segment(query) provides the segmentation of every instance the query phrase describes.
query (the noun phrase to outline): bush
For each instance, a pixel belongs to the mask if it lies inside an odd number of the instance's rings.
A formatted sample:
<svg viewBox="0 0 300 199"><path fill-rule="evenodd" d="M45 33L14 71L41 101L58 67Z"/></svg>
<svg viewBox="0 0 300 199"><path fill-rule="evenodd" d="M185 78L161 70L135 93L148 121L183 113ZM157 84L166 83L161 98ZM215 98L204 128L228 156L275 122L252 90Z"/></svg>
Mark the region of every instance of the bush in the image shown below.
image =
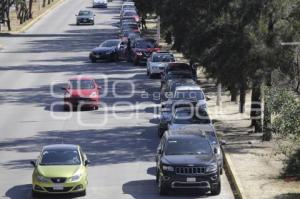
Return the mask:
<svg viewBox="0 0 300 199"><path fill-rule="evenodd" d="M267 103L267 107L271 112L273 117L272 120L272 130L276 137L278 144L278 153L285 155L286 158L284 162L283 176L296 176L299 180L300 172L300 103L297 99L293 92L285 88L272 87L271 89L266 89L266 95L265 99Z"/></svg>

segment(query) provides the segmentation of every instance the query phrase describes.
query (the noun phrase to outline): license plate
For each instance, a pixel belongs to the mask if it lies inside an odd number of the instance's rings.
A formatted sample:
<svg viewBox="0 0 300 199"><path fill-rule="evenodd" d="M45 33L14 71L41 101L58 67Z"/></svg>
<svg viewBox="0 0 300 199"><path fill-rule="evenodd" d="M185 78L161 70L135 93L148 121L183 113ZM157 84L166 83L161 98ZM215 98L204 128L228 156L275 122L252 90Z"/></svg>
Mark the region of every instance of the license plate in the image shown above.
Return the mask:
<svg viewBox="0 0 300 199"><path fill-rule="evenodd" d="M187 180L187 182L196 182L196 178L194 178L188 177Z"/></svg>
<svg viewBox="0 0 300 199"><path fill-rule="evenodd" d="M53 190L63 190L64 188L63 184L54 184L53 186Z"/></svg>

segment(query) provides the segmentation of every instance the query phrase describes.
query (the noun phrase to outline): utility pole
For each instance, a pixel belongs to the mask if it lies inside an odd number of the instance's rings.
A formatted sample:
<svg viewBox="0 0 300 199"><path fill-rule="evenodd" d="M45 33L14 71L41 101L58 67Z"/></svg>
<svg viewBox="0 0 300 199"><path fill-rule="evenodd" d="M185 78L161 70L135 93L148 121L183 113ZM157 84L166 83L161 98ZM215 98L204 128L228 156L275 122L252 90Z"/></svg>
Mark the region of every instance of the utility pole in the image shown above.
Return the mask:
<svg viewBox="0 0 300 199"><path fill-rule="evenodd" d="M222 84L219 82L217 85L217 99L216 104L217 106L221 106L222 102L221 95L222 97Z"/></svg>
<svg viewBox="0 0 300 199"><path fill-rule="evenodd" d="M157 42L160 42L161 34L160 36L161 30L161 28L160 23L161 23L160 20L161 22L160 17L159 15L157 18Z"/></svg>

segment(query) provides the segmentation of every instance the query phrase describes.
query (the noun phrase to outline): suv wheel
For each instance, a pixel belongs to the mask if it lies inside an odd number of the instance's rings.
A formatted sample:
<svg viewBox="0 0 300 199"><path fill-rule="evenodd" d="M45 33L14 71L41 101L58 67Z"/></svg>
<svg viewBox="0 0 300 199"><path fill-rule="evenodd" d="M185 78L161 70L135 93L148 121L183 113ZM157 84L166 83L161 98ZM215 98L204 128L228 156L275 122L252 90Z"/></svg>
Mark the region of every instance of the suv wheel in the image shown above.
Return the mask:
<svg viewBox="0 0 300 199"><path fill-rule="evenodd" d="M211 195L214 195L215 196L220 194L221 190L221 183L219 182L217 186L213 187L212 187L211 191Z"/></svg>
<svg viewBox="0 0 300 199"><path fill-rule="evenodd" d="M168 193L168 189L167 185L165 185L162 181L161 177L159 177L158 184L159 193L161 196L169 194Z"/></svg>

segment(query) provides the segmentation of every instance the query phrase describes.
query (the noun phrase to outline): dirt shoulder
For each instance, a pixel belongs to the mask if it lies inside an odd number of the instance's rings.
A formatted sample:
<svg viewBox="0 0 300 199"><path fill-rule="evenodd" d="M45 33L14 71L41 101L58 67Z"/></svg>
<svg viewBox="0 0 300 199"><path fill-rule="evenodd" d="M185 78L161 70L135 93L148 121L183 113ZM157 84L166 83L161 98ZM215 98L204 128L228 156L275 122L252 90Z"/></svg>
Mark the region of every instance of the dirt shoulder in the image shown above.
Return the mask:
<svg viewBox="0 0 300 199"><path fill-rule="evenodd" d="M253 133L253 129L250 126L251 122L249 117L250 113L251 92L247 94L246 107L246 114L240 114L238 104L230 101L230 97L229 93L222 93L222 106L216 106L216 93L217 89L213 81L207 80L203 72L197 71L200 78L201 86L209 99L208 104L210 114L215 121L215 125L217 130L222 140L223 139L228 143L224 147L224 151L230 162L230 166L233 174L233 178L237 181L237 185L240 192L240 197L244 199L296 199L300 199L300 182L290 181L287 179L280 178L283 165L282 162L282 157L275 155L277 145L275 141L267 142L262 142L262 134L258 133Z"/></svg>
<svg viewBox="0 0 300 199"><path fill-rule="evenodd" d="M17 13L14 7L11 10L10 16L11 20L11 26L12 30L10 31L8 31L7 26L2 24L1 27L1 31L0 33L11 33L9 32L15 33L22 32L24 31L36 22L43 16L53 9L54 8L60 3L61 3L66 0L54 0L49 4L47 4L48 1L46 1L46 5L45 7L42 7L42 1L44 0L37 0L33 2L32 9L32 19L28 20L22 24L20 24L19 20L17 17Z"/></svg>

